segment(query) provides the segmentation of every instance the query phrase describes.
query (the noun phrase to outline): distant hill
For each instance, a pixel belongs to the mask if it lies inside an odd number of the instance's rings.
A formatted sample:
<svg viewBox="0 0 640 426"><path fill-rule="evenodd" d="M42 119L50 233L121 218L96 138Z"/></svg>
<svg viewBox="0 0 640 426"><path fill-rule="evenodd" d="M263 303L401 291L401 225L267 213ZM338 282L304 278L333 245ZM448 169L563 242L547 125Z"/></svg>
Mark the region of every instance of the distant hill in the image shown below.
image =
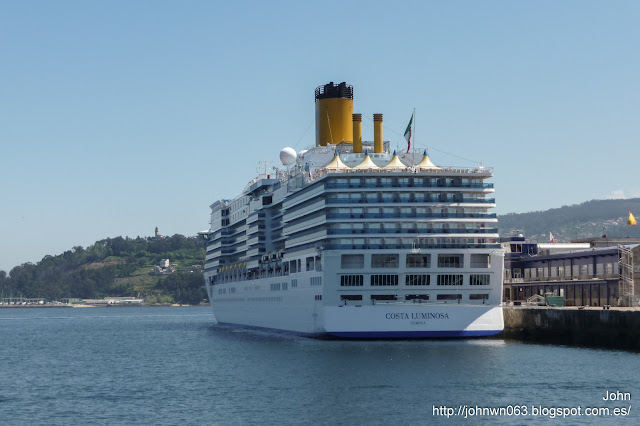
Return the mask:
<svg viewBox="0 0 640 426"><path fill-rule="evenodd" d="M498 220L498 226L499 232L502 237L523 233L528 240L547 243L551 232L558 242L569 242L573 240L594 237L599 237L605 234L611 237L640 237L640 226L631 226L627 225L629 210L640 222L640 197L631 199L603 200L593 200L579 204L541 211L524 213L499 215Z"/></svg>
<svg viewBox="0 0 640 426"><path fill-rule="evenodd" d="M142 238L116 237L98 241L86 248L77 246L61 254L53 256L47 255L39 263L25 263L12 269L8 275L5 271L0 271L0 294L6 297L42 298L56 300L63 298L76 298L87 299L117 296L131 296L144 298L147 303L168 303L199 304L205 297L203 271L202 267L205 256L205 249L196 237L187 237L177 234L170 237L158 237ZM169 275L149 275L161 259L169 259L174 272Z"/></svg>

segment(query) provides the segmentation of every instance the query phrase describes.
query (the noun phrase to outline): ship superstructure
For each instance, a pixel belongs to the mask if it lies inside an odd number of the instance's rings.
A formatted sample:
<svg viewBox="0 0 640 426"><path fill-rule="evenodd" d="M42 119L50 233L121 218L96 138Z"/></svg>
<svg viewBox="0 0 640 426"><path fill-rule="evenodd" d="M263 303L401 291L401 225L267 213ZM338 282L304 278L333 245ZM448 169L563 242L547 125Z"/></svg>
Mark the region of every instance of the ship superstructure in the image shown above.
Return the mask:
<svg viewBox="0 0 640 426"><path fill-rule="evenodd" d="M330 83L316 88L316 147L298 153L287 147L280 154L284 168L263 174L250 181L241 194L232 200L220 200L211 205L211 229L200 233L207 241L205 276L208 295L218 323L282 330L307 335L331 335L350 338L457 337L491 335L504 329L501 305L503 254L498 235L496 214L489 212L495 205L491 168L469 168L437 167L426 154L392 153L382 137L382 114L374 114L374 142L362 141L362 116L353 112L353 88L345 83Z"/></svg>

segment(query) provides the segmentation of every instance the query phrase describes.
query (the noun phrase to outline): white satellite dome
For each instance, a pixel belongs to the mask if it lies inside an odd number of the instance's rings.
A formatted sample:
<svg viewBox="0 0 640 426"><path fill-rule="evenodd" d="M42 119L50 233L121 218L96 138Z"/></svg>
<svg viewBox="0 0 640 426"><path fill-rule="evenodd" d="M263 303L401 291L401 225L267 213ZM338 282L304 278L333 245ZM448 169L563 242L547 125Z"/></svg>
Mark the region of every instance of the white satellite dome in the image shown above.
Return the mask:
<svg viewBox="0 0 640 426"><path fill-rule="evenodd" d="M283 165L286 166L292 165L295 162L297 155L296 151L292 148L288 147L286 147L280 151L280 159Z"/></svg>

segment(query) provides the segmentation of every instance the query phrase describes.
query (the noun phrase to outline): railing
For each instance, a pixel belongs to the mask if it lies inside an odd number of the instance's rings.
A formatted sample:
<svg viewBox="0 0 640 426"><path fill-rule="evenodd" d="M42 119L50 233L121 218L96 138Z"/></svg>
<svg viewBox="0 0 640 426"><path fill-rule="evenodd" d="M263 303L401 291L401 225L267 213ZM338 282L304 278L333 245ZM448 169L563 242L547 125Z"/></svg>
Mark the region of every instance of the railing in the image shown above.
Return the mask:
<svg viewBox="0 0 640 426"><path fill-rule="evenodd" d="M334 244L330 243L323 243L323 249L328 250L338 250L383 249L447 249L451 248L458 249L469 249L473 248L484 249L500 249L502 245L493 243L479 244L440 243L426 244L363 244Z"/></svg>
<svg viewBox="0 0 640 426"><path fill-rule="evenodd" d="M469 184L460 184L456 185L450 184L440 185L433 183L418 185L401 182L391 183L382 183L379 185L371 183L357 184L349 183L327 182L324 188L331 189L356 189L361 188L365 189L376 188L447 188L466 188L483 189L494 188L494 183Z"/></svg>
<svg viewBox="0 0 640 426"><path fill-rule="evenodd" d="M584 275L572 276L568 275L562 276L533 277L523 278L524 277L514 278L508 278L504 279L504 283L518 283L541 282L563 282L580 281L603 280L607 280L618 279L621 277L617 274L593 274L591 275Z"/></svg>
<svg viewBox="0 0 640 426"><path fill-rule="evenodd" d="M498 233L498 228L486 228L484 229L425 229L427 230L419 229L361 229L328 229L327 234L330 235L357 234L494 234Z"/></svg>
<svg viewBox="0 0 640 426"><path fill-rule="evenodd" d="M410 173L441 174L480 174L490 176L493 172L493 168L475 167L477 168L458 168L450 167L434 169L432 168L424 169L413 166L409 166L404 169L405 173L412 172ZM364 173L369 174L389 174L398 173L398 169L387 169L383 168L369 169L350 169L328 170L324 168L320 168L306 174L309 182L315 181L329 174L342 174L346 175L351 174L360 174Z"/></svg>
<svg viewBox="0 0 640 426"><path fill-rule="evenodd" d="M421 299L399 300L384 300L343 300L336 306L341 307L345 306L350 307L358 307L374 305L414 305L418 304L429 305L439 305L454 304L462 306L476 306L480 305L493 306L500 306L500 304L493 304L485 302L488 299L478 299L476 303L462 302L459 299L455 300L429 300Z"/></svg>
<svg viewBox="0 0 640 426"><path fill-rule="evenodd" d="M404 200L370 200L366 198L353 199L351 198L327 198L327 204L382 204L386 203L390 204L407 203L411 204L418 203L422 204L427 203L486 203L495 204L495 198L481 198L477 199L473 198L464 198L456 199L447 197L442 199L434 200L410 200L412 199Z"/></svg>
<svg viewBox="0 0 640 426"><path fill-rule="evenodd" d="M438 213L425 213L417 214L419 213L404 214L382 213L363 213L362 215L358 214L344 213L328 213L326 216L327 219L348 219L365 217L363 218L470 218L489 219L498 218L495 213L480 214L466 213L450 213L446 214Z"/></svg>

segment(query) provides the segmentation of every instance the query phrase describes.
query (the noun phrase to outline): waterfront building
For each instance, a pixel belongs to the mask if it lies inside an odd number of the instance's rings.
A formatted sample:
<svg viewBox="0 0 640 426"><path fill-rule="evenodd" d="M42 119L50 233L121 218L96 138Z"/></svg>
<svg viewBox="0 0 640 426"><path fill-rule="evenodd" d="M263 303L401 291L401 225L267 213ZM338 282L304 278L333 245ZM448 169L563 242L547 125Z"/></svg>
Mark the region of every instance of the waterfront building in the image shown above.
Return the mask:
<svg viewBox="0 0 640 426"><path fill-rule="evenodd" d="M640 289L640 239L623 238L609 239L605 237L586 239L570 243L536 243L526 242L523 236L500 239L506 252L505 259L503 301L518 304L549 294L562 297L566 306L638 306L638 293L636 289Z"/></svg>

